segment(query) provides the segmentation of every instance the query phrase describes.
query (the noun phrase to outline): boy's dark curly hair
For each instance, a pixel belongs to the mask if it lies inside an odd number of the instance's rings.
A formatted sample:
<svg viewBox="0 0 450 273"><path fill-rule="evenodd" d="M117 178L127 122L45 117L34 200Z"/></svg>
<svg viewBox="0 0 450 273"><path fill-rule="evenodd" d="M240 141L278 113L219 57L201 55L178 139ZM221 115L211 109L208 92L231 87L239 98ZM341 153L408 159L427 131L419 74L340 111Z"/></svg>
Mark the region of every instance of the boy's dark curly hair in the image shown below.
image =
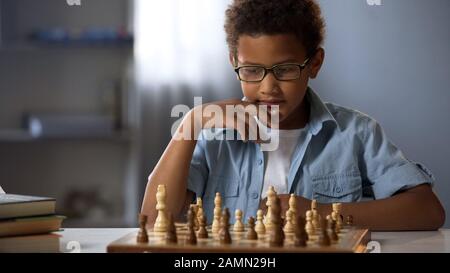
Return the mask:
<svg viewBox="0 0 450 273"><path fill-rule="evenodd" d="M270 35L279 34L294 34L304 46L307 52L310 57L322 43L324 39L325 28L325 24L321 15L321 11L319 6L315 0L233 0L226 11L225 25L226 39L229 49L232 54L236 54L239 37L242 35L256 36L264 34Z"/></svg>

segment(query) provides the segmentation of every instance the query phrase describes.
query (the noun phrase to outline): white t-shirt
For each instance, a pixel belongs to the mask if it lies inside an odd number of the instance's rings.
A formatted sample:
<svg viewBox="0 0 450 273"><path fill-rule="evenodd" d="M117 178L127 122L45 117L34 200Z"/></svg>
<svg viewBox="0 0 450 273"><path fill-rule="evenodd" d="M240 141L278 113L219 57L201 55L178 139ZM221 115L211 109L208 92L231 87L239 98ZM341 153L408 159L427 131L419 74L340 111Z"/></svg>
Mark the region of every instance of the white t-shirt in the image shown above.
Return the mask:
<svg viewBox="0 0 450 273"><path fill-rule="evenodd" d="M289 192L288 185L288 177L292 156L297 145L303 130L303 129L287 130L280 130L270 129L270 136L277 132L279 135L279 142L278 149L271 151L264 151L266 165L264 175L264 182L261 194L262 198L266 197L269 186L273 186L277 194L286 194Z"/></svg>

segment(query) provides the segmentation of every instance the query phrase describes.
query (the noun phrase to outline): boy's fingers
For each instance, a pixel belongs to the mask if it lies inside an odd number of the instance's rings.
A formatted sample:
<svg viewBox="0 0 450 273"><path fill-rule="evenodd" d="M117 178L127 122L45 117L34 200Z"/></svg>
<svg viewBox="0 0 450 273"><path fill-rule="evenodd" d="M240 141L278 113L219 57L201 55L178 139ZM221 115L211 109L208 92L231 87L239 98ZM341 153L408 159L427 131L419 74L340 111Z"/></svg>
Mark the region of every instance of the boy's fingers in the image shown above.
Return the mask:
<svg viewBox="0 0 450 273"><path fill-rule="evenodd" d="M244 101L239 105L243 107L235 107L235 112L232 117L231 113L226 113L226 118L227 128L233 128L239 133L242 140L246 142L247 141L254 141L257 143L265 143L269 141L267 135L263 133L267 131L270 116L267 110L267 106L256 105L252 103ZM236 103L235 106L239 106Z"/></svg>

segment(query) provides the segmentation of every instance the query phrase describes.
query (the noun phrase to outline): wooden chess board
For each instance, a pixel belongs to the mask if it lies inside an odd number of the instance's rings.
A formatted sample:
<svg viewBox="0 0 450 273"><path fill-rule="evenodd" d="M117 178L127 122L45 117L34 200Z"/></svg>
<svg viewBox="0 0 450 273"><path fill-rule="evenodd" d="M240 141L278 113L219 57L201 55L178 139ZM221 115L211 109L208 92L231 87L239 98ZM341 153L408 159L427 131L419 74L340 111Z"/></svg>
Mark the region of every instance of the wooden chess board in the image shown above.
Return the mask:
<svg viewBox="0 0 450 273"><path fill-rule="evenodd" d="M176 223L176 227L178 240L178 244L167 244L164 238L165 234L155 232L148 230L149 243L137 243L137 230L111 243L107 247L107 252L154 253L175 253L179 252L190 253L287 253L361 253L366 251L366 246L370 239L370 232L366 229L350 228L341 230L338 235L340 239L329 246L320 246L317 242L320 231L316 232L317 235L310 236L306 247L296 247L293 243L293 234L286 234L283 247L270 247L266 235L259 236L258 240L249 240L245 239L246 231L242 232L235 232L230 229L232 240L231 245L221 245L217 236L212 236L210 226L207 230L210 237L206 239L197 239L197 245L191 245L185 244L184 240L186 236L187 230L186 224Z"/></svg>

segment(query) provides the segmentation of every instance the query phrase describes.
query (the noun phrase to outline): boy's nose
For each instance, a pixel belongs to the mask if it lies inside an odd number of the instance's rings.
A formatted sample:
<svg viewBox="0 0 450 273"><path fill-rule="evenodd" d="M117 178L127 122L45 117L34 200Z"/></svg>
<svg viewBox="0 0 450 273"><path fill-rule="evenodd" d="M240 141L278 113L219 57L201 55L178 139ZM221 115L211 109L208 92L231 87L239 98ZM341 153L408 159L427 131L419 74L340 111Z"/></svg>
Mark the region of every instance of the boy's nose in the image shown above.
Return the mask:
<svg viewBox="0 0 450 273"><path fill-rule="evenodd" d="M260 87L261 92L267 94L277 93L277 90L279 90L279 82L271 72L268 72L267 74L261 82Z"/></svg>

